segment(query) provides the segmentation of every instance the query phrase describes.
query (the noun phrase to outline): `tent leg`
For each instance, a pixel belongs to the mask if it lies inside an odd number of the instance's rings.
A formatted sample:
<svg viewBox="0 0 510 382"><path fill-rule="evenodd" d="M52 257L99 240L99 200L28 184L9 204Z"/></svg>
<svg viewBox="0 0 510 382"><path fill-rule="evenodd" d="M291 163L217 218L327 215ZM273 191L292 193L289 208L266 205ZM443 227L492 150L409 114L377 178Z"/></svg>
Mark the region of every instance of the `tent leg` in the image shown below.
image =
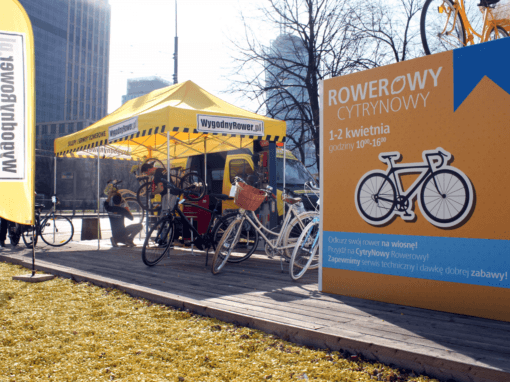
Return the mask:
<svg viewBox="0 0 510 382"><path fill-rule="evenodd" d="M168 130L167 133L167 181L170 182L170 168L171 170L170 161L170 153L169 155L170 147L170 135Z"/></svg>
<svg viewBox="0 0 510 382"><path fill-rule="evenodd" d="M207 192L207 155L206 142L207 138L204 138L204 179L206 190L206 194Z"/></svg>
<svg viewBox="0 0 510 382"><path fill-rule="evenodd" d="M286 143L284 140L283 151L283 187L282 192L285 193L286 181ZM285 209L285 203L283 203L283 221L285 221L286 212Z"/></svg>
<svg viewBox="0 0 510 382"><path fill-rule="evenodd" d="M34 277L35 275L35 241L33 241L32 250L32 273L31 277ZM33 232L34 234L36 231L36 225L32 226ZM34 238L35 240L35 237Z"/></svg>
<svg viewBox="0 0 510 382"><path fill-rule="evenodd" d="M273 189L273 193L277 196L277 175L276 171L277 167L276 142L269 142L269 161L270 185ZM275 206L270 205L270 228L272 229L278 225L278 214L277 203L275 200ZM272 201L269 203L273 203Z"/></svg>
<svg viewBox="0 0 510 382"><path fill-rule="evenodd" d="M56 197L57 191L56 192L57 177L57 158L58 157L54 156L54 193L53 193ZM56 199L54 199L53 206L54 212L56 209Z"/></svg>
<svg viewBox="0 0 510 382"><path fill-rule="evenodd" d="M97 156L98 154L97 161L97 210L97 214L98 244L98 250L100 250L100 149L98 146L97 151Z"/></svg>

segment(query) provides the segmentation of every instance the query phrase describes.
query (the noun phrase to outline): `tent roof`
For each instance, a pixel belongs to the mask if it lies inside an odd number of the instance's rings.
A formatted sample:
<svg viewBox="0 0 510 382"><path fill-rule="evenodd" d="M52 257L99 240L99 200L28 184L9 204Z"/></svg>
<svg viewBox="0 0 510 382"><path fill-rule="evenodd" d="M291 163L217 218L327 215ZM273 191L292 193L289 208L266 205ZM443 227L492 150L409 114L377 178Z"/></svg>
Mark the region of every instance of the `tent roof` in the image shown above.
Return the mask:
<svg viewBox="0 0 510 382"><path fill-rule="evenodd" d="M167 145L167 133L170 133L170 157L186 156L203 153L206 145L208 153L244 147L256 140L285 141L286 122L261 116L232 105L212 95L191 81L182 83L156 90L148 94L129 101L113 112L87 128L72 134L56 139L54 146L56 155L77 156L95 156L98 151L104 156L120 159L138 159L144 157L166 157ZM105 149L99 149L100 146L109 146Z"/></svg>

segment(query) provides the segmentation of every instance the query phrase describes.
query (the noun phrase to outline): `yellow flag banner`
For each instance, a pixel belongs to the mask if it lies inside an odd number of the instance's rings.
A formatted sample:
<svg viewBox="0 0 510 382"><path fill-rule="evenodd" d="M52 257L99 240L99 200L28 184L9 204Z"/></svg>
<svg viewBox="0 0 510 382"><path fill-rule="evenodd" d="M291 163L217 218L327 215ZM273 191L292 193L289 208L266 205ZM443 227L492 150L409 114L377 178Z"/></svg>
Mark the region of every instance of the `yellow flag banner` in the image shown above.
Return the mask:
<svg viewBox="0 0 510 382"><path fill-rule="evenodd" d="M35 77L34 41L31 23L24 9L17 0L1 0L0 5L0 59L0 217L22 224L34 224L35 145Z"/></svg>

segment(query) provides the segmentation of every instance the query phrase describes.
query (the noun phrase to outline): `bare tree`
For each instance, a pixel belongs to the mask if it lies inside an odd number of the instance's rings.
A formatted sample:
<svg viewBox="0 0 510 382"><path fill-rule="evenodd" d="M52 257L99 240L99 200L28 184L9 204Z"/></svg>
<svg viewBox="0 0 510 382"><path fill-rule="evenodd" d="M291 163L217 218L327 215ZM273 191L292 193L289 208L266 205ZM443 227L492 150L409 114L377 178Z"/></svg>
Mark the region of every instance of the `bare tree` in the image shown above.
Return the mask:
<svg viewBox="0 0 510 382"><path fill-rule="evenodd" d="M371 1L358 1L351 6L352 26L356 31L358 36L362 36L372 44L373 48L377 53L374 59L378 67L389 63L400 62L424 55L420 37L419 19L424 0L398 0L390 2L382 0L373 0Z"/></svg>
<svg viewBox="0 0 510 382"><path fill-rule="evenodd" d="M265 111L268 116L287 121L287 145L309 167L320 164L319 149L319 127L320 115L319 80L352 72L374 66L363 52L363 41L355 38L355 29L347 21L350 16L347 0L268 0L268 6L260 9L261 19L278 32L270 46L265 46L260 42L247 21L243 18L246 32L242 41L232 41L235 52L234 59L237 65L234 73L238 74L231 79L234 85L230 91L257 101L259 106L257 112ZM305 161L307 147L313 150L314 161Z"/></svg>
<svg viewBox="0 0 510 382"><path fill-rule="evenodd" d="M267 116L287 121L287 146L309 167L320 166L319 129L320 113L319 84L321 80L375 67L394 61L401 61L416 55L414 44L419 31L414 30L412 22L419 11L418 0L400 0L402 9L397 9L378 0L374 6L371 1L345 0L267 0L267 6L259 9L258 24L262 21L275 31L275 39L267 46L260 41L245 17L241 15L245 28L245 33L241 40L231 40L236 65L234 74L230 79L233 85L229 91L258 102L257 112L265 112ZM311 149L315 160L306 160ZM393 52L392 58L388 52Z"/></svg>

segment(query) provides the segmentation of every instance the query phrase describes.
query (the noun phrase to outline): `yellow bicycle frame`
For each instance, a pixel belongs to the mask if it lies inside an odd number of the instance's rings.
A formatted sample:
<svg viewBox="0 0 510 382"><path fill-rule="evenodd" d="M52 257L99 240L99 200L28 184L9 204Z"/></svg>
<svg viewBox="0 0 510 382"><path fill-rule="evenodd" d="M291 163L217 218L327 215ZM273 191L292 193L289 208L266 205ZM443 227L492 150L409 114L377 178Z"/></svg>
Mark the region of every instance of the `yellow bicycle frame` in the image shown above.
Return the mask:
<svg viewBox="0 0 510 382"><path fill-rule="evenodd" d="M484 8L483 13L483 17L484 21L482 33L481 34L475 31L471 25L465 12L464 0L458 0L453 2L453 9L444 3L439 7L438 12L441 13L446 12L448 16L445 25L445 27L442 33L450 36L454 36L453 31L456 25L457 17L460 17L462 21L466 35L464 36L466 40L464 42L459 40L464 46L475 44L474 38L475 36L479 38L481 43L489 40L490 33L495 30L496 38L499 38L499 32L496 26L499 26L508 31L510 31L510 20L506 19L495 19L493 13L493 9L489 7ZM453 12L455 12L451 30L446 31L450 18Z"/></svg>

